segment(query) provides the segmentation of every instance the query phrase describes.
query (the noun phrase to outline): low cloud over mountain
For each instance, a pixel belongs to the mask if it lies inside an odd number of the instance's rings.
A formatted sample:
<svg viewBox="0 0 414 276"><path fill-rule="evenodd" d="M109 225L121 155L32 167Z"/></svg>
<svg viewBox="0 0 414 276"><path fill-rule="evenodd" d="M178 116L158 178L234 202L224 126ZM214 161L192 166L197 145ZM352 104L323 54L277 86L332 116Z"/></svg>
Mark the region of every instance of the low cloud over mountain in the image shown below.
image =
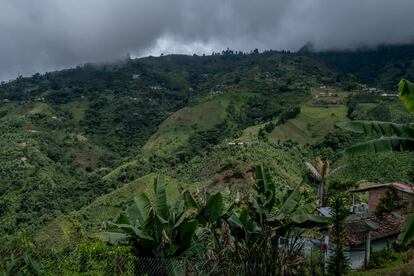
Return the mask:
<svg viewBox="0 0 414 276"><path fill-rule="evenodd" d="M228 47L236 50L267 49L285 49L296 50L306 43L311 41L317 50L336 49L346 49L383 44L407 43L412 41L414 34L414 18L411 13L414 9L414 1L406 0L349 0L345 1L341 0L211 0L207 1L195 0L86 0L79 1L49 0L34 1L26 0L3 0L0 4L0 79L15 78L18 73L29 74L39 71L53 70L90 61L102 62L120 59L129 52L136 56L165 53L208 53L221 50Z"/></svg>

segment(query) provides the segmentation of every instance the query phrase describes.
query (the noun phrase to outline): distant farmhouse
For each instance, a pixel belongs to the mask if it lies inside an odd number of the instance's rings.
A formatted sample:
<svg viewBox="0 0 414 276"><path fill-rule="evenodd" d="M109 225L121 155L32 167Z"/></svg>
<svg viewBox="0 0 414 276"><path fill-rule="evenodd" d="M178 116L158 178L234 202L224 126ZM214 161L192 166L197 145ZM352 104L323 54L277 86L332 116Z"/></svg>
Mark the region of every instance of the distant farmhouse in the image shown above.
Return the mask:
<svg viewBox="0 0 414 276"><path fill-rule="evenodd" d="M375 87L371 87L363 86L362 89L363 91L371 94L375 94L379 95L383 97L396 97L399 95L395 92L391 91L385 91L381 89Z"/></svg>
<svg viewBox="0 0 414 276"><path fill-rule="evenodd" d="M321 92L320 94L319 92L319 97L336 97L339 95L336 93L328 92L324 93L326 92Z"/></svg>

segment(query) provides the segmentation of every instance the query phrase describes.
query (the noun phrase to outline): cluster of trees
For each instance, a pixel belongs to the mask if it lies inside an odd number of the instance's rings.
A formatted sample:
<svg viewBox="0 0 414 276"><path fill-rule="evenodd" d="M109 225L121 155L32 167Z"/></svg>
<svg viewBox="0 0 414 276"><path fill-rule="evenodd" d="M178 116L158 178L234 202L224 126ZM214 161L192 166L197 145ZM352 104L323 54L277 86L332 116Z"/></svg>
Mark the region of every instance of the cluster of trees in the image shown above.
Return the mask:
<svg viewBox="0 0 414 276"><path fill-rule="evenodd" d="M258 137L260 140L267 141L267 134L265 133L271 133L276 127L285 123L290 119L292 119L296 117L301 111L300 107L299 106L295 106L295 107L288 108L282 111L279 115L276 123L272 121L266 123L264 127L260 129L259 128Z"/></svg>

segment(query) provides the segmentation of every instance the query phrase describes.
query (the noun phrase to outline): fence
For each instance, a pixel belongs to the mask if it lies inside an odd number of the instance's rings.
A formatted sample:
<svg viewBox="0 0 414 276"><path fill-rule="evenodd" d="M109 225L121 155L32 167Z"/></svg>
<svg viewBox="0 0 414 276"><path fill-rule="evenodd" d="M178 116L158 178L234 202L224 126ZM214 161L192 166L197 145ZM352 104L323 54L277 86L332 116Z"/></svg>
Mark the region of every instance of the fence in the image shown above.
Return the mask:
<svg viewBox="0 0 414 276"><path fill-rule="evenodd" d="M300 267L306 267L311 268L312 271L320 267L320 255L313 251L312 241L301 239L292 239L280 238L280 251L278 256L272 255L272 251L266 252L270 255L263 255L263 259L256 258L251 255L246 255L243 262L236 263L232 258L211 256L205 251L190 255L193 257L173 258L137 257L133 248L126 246L106 247L101 243L95 243L79 246L69 252L54 253L49 251L41 253L35 248L28 246L11 247L6 251L0 251L0 275L112 275L144 275L148 276L159 275L262 275L275 274L275 269L277 275L296 275ZM257 253L261 254L261 248L257 248ZM261 263L255 262L261 259Z"/></svg>
<svg viewBox="0 0 414 276"><path fill-rule="evenodd" d="M203 262L199 260L188 258L170 258L136 257L125 255L114 255L110 256L94 255L80 255L76 256L70 255L50 255L46 257L36 258L27 254L24 254L16 258L12 256L8 257L3 257L3 262L0 266L0 275L101 275L143 275L147 276L170 275L186 275L190 276L203 275L256 275L259 268L253 264L226 263L221 261L213 262Z"/></svg>

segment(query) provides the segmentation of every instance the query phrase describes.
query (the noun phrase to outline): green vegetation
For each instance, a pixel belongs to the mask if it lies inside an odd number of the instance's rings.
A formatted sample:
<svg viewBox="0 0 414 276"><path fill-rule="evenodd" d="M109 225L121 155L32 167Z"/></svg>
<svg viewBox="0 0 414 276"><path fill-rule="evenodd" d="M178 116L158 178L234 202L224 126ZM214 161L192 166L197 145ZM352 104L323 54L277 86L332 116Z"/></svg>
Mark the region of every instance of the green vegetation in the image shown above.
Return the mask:
<svg viewBox="0 0 414 276"><path fill-rule="evenodd" d="M331 213L331 218L330 218L332 226L331 230L332 241L335 245L334 254L330 257L328 266L328 270L331 274L340 276L345 274L349 269L349 259L345 255L345 249L347 240L347 236L345 220L349 216L350 212L346 206L346 197L342 194L336 194L331 197L330 201Z"/></svg>
<svg viewBox="0 0 414 276"><path fill-rule="evenodd" d="M158 130L146 143L143 148L145 153L152 154L162 153L164 155L169 155L188 145L189 140L191 136L200 131L211 129L216 125L223 122L226 116L226 108L229 102L221 99L223 97L217 97L205 102L201 103L191 107L186 107L176 112L170 116L160 125Z"/></svg>
<svg viewBox="0 0 414 276"><path fill-rule="evenodd" d="M154 240L153 247L160 246L159 240L172 241L154 251L164 256L177 256L188 249L191 254L200 249L187 245L179 249L180 224L196 239L199 229L206 231L212 256L223 258L223 265L246 261L245 257L250 256L263 272L274 271L284 257L283 262L304 264L309 260L295 259L300 248L294 246L282 254L262 245L277 242L280 236L298 237L298 217L311 218L320 182L309 174L304 162L320 156L322 160L331 160L333 168L342 168L322 182L327 195L356 186L362 181L413 181L414 152L382 152L372 156L351 157L342 154L350 145L366 141L362 134L379 135L399 149L411 148L406 138L411 135L411 116L397 99L366 92L365 85L375 85L388 91L401 76L398 70L412 66L398 51L411 55L412 45L365 52L345 53L269 52L245 54L229 50L210 56L189 56L175 55L128 60L117 64L99 66L88 64L71 69L18 79L0 84L0 253L16 248L16 262L8 266L13 274L19 268L34 272L45 252L56 254L71 252L73 257L62 263L59 273L88 270L103 273L103 261L87 261L83 256L97 256L105 261L118 253L127 259L135 255L132 247L113 247L89 241L99 238L106 226L103 222L116 218L142 193L156 206L158 199L152 188L152 180L156 174L165 175L165 196L169 202L181 203L184 194L192 194L197 200L197 216L201 214L211 198L218 194L233 208L207 223L200 217L189 217L180 222L166 217L151 217L152 229L161 222L162 237L129 219L130 228L118 224L117 230L143 232ZM409 84L402 82L402 97L412 107ZM265 164L270 178L255 172L255 166ZM353 134L334 127L339 121L347 129L357 131ZM299 266L291 265L287 273L301 273ZM386 121L390 123L360 123L364 120ZM204 268L211 268L213 258L203 263ZM288 212L282 212L286 202L292 202ZM123 268L114 263L108 272ZM234 239L238 241L231 250L227 247ZM265 262L270 253L274 263ZM196 225L190 218L197 220L197 232L191 226ZM372 60L383 54L382 62ZM240 201L237 206L232 203L237 197ZM174 208L168 208L168 214L174 213ZM252 202L258 205L251 209Z"/></svg>
<svg viewBox="0 0 414 276"><path fill-rule="evenodd" d="M277 128L271 133L269 135L269 139L272 141L280 139L291 139L303 144L320 142L327 134L333 131L336 123L346 120L346 106L330 107L319 107L303 106L301 108L301 112L296 118L289 120L284 124Z"/></svg>

